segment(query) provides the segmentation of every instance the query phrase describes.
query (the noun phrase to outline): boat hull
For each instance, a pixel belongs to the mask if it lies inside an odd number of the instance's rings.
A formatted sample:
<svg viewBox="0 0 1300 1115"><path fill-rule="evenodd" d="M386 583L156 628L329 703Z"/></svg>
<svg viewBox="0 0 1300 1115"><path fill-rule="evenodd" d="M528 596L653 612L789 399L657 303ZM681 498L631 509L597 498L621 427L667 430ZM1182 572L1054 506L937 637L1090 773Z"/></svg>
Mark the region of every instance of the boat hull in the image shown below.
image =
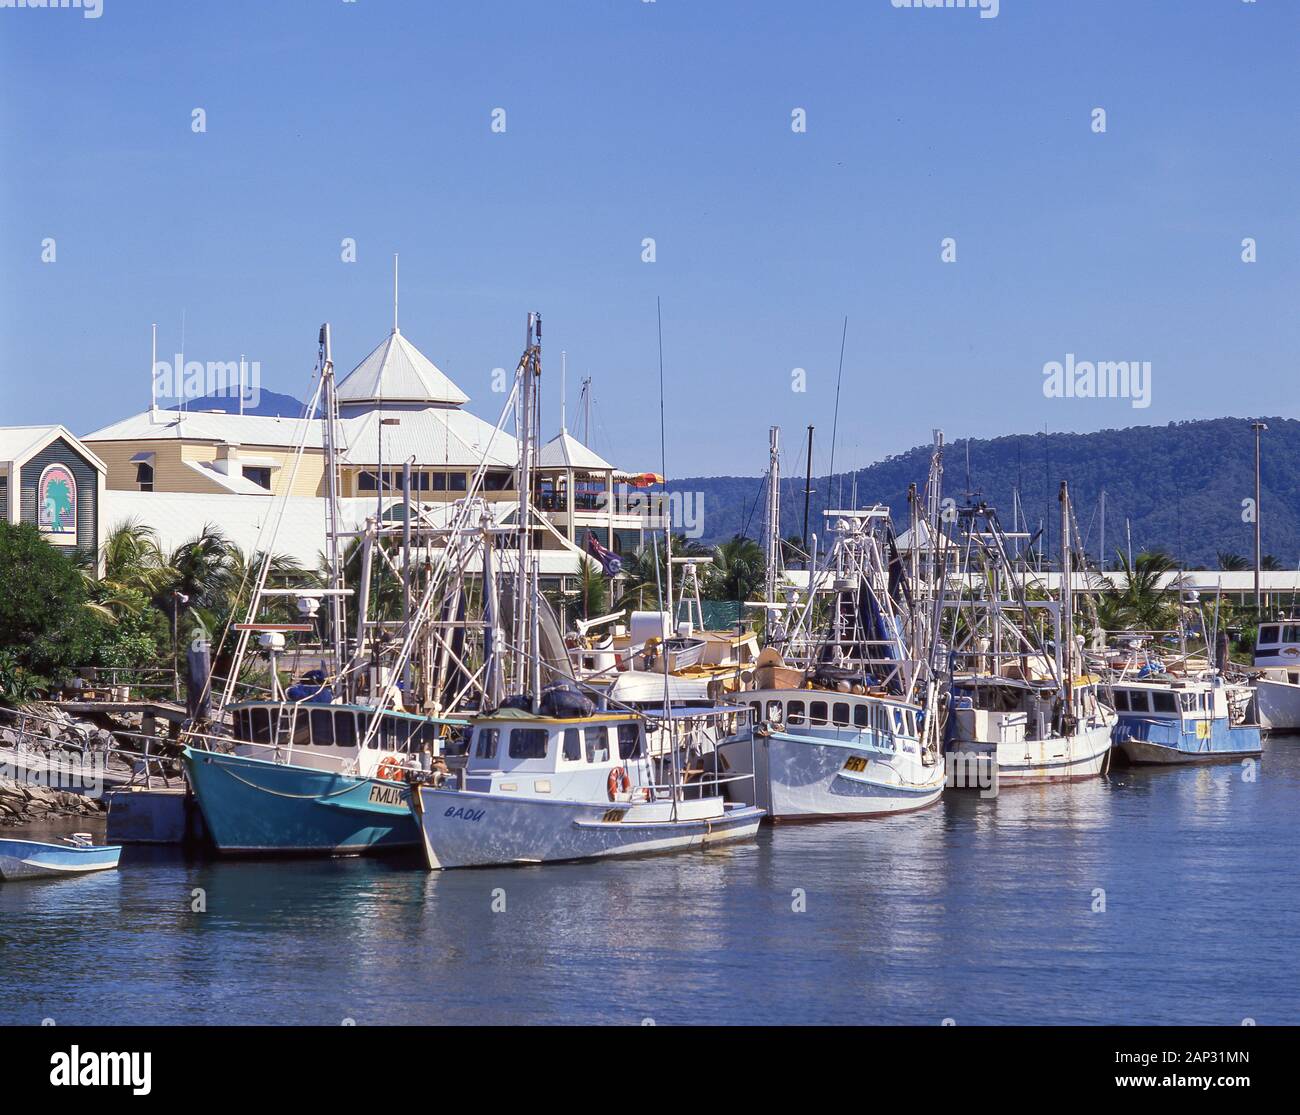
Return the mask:
<svg viewBox="0 0 1300 1115"><path fill-rule="evenodd" d="M729 783L733 798L762 808L774 823L838 819L861 819L914 811L936 803L946 784L942 765L923 766L918 756L884 752L876 748L855 745L850 739L835 739L775 730L755 735L752 750L748 737L739 737L720 746L729 776L752 775Z"/></svg>
<svg viewBox="0 0 1300 1115"><path fill-rule="evenodd" d="M1158 720L1122 717L1114 731L1115 744L1128 763L1135 765L1161 765L1230 762L1262 755L1261 729L1254 726L1229 726L1225 720L1195 721L1195 730L1183 731L1181 720Z"/></svg>
<svg viewBox="0 0 1300 1115"><path fill-rule="evenodd" d="M1254 712L1259 725L1264 730L1278 732L1300 732L1300 686L1283 681L1260 679L1255 686Z"/></svg>
<svg viewBox="0 0 1300 1115"><path fill-rule="evenodd" d="M753 838L763 817L761 809L731 806L719 811L717 798L679 803L678 820L671 819L671 803L579 802L416 787L411 806L419 825L427 866L432 870L479 866L531 864L662 853Z"/></svg>
<svg viewBox="0 0 1300 1115"><path fill-rule="evenodd" d="M79 847L21 840L0 840L0 879L9 880L43 877L61 877L115 869L118 865L121 851L121 846L91 846Z"/></svg>
<svg viewBox="0 0 1300 1115"><path fill-rule="evenodd" d="M183 753L186 770L206 826L216 848L223 854L289 854L334 856L386 851L418 845L420 835L409 810L409 789L401 783L188 748Z"/></svg>
<svg viewBox="0 0 1300 1115"><path fill-rule="evenodd" d="M1077 781L1099 776L1105 768L1111 748L1111 725L1098 724L1081 728L1071 736L1052 736L1043 740L1020 740L1000 742L955 741L948 751L948 783L954 788L985 789L1002 785L1028 785L1055 782Z"/></svg>

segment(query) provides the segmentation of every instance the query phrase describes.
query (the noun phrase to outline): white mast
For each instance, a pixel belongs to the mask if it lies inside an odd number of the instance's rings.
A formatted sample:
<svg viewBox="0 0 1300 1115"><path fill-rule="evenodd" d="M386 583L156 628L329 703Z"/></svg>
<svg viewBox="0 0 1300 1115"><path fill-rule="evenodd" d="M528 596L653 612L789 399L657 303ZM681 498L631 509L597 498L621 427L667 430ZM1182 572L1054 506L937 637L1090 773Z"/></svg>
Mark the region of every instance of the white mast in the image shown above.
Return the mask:
<svg viewBox="0 0 1300 1115"><path fill-rule="evenodd" d="M780 426L771 426L769 441L769 464L767 484L767 502L765 532L766 538L765 599L769 604L775 601L779 573L781 542L780 531L780 469L779 444Z"/></svg>
<svg viewBox="0 0 1300 1115"><path fill-rule="evenodd" d="M326 323L321 326L319 336L321 375L323 442L327 488L327 555L330 592L329 599L336 690L340 687L341 675L345 661L345 614L343 606L343 585L338 533L338 461L335 443L337 412L332 355L330 325Z"/></svg>
<svg viewBox="0 0 1300 1115"><path fill-rule="evenodd" d="M150 376L151 386L151 397L150 414L152 419L157 410L156 393L157 343L156 337L157 325L153 323L151 329L152 334Z"/></svg>

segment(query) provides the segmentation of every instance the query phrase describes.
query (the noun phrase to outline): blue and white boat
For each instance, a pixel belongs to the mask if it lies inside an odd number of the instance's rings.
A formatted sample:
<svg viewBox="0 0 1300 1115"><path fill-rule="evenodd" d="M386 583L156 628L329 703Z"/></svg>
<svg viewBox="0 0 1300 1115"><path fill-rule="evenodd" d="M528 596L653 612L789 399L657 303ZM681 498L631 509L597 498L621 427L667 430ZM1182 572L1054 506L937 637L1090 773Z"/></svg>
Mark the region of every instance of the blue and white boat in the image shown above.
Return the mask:
<svg viewBox="0 0 1300 1115"><path fill-rule="evenodd" d="M270 702L246 702L231 708L236 737L228 749L184 747L184 766L215 848L224 854L277 853L352 855L415 846L420 838L410 812L407 776L420 768L424 752L433 760L462 722L361 705Z"/></svg>
<svg viewBox="0 0 1300 1115"><path fill-rule="evenodd" d="M121 845L95 845L90 833L76 833L64 839L64 843L51 843L12 839L0 839L0 879L9 880L43 877L60 877L115 869L118 865L121 852Z"/></svg>
<svg viewBox="0 0 1300 1115"><path fill-rule="evenodd" d="M1262 755L1261 729L1257 724L1244 723L1243 711L1233 707L1230 685L1219 675L1212 673L1198 678L1182 679L1151 677L1113 682L1111 692L1118 721L1113 730L1113 743L1130 764L1143 765L1227 762Z"/></svg>

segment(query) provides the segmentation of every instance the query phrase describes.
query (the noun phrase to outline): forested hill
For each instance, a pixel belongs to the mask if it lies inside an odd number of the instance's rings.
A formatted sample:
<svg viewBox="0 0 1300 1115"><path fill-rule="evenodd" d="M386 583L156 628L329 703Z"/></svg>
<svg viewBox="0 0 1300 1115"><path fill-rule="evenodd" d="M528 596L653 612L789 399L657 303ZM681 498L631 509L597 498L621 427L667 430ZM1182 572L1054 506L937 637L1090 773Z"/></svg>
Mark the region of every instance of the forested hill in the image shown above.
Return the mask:
<svg viewBox="0 0 1300 1115"><path fill-rule="evenodd" d="M1020 435L948 443L944 457L944 495L964 504L968 492L996 506L1007 530L1012 524L1012 491L1019 485L1023 513L1033 531L1044 524L1050 553L1059 547L1058 489L1061 479L1069 481L1077 520L1088 550L1095 558L1099 544L1099 493L1106 490L1106 547L1110 561L1125 544L1125 520L1130 520L1133 550L1164 548L1190 566L1215 568L1221 551L1253 558L1253 525L1244 519L1243 501L1254 496L1253 436L1250 419L1223 418L1077 434L1059 433ZM1300 421L1269 417L1262 442L1262 547L1283 569L1300 567ZM687 477L669 485L675 490L703 493L703 542L718 542L741 532L758 539L762 533L764 477ZM924 445L857 471L857 506L887 503L905 528L908 484L925 485L931 448ZM802 467L782 479L782 535L801 534L805 480ZM808 531L821 533L820 510L827 505L828 477L815 478ZM852 489L853 473L834 476L832 504L847 507Z"/></svg>

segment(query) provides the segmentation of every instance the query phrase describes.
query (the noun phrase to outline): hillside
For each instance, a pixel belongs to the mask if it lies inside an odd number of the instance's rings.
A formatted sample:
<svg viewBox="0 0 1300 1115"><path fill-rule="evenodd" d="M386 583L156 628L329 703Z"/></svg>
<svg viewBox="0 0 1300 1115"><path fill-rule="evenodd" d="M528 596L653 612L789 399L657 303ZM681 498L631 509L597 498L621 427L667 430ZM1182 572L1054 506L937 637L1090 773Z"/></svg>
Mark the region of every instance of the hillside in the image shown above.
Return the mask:
<svg viewBox="0 0 1300 1115"><path fill-rule="evenodd" d="M1162 547L1192 566L1216 567L1218 551L1231 551L1253 560L1253 526L1243 520L1243 500L1253 496L1253 439L1249 419L1226 418L1109 430L1086 434L1050 433L953 442L945 450L944 495L966 502L968 447L971 492L997 507L1008 530L1011 524L1012 492L1019 482L1023 511L1035 530L1045 521L1050 550L1055 551L1059 535L1057 492L1061 479L1069 480L1078 522L1089 552L1096 556L1099 542L1098 495L1106 490L1106 547L1110 558L1125 542L1125 519L1130 519L1133 550ZM1285 568L1300 566L1300 421L1268 417L1262 447L1262 548ZM689 477L669 485L675 490L703 492L704 542L717 542L740 532L761 536L763 477ZM905 525L908 483L925 484L931 448L924 445L857 471L858 506L887 503ZM801 534L804 478L801 474L782 479L782 526L784 536ZM826 476L815 478L809 532L818 531L828 488ZM836 475L833 488L848 503L854 474Z"/></svg>

